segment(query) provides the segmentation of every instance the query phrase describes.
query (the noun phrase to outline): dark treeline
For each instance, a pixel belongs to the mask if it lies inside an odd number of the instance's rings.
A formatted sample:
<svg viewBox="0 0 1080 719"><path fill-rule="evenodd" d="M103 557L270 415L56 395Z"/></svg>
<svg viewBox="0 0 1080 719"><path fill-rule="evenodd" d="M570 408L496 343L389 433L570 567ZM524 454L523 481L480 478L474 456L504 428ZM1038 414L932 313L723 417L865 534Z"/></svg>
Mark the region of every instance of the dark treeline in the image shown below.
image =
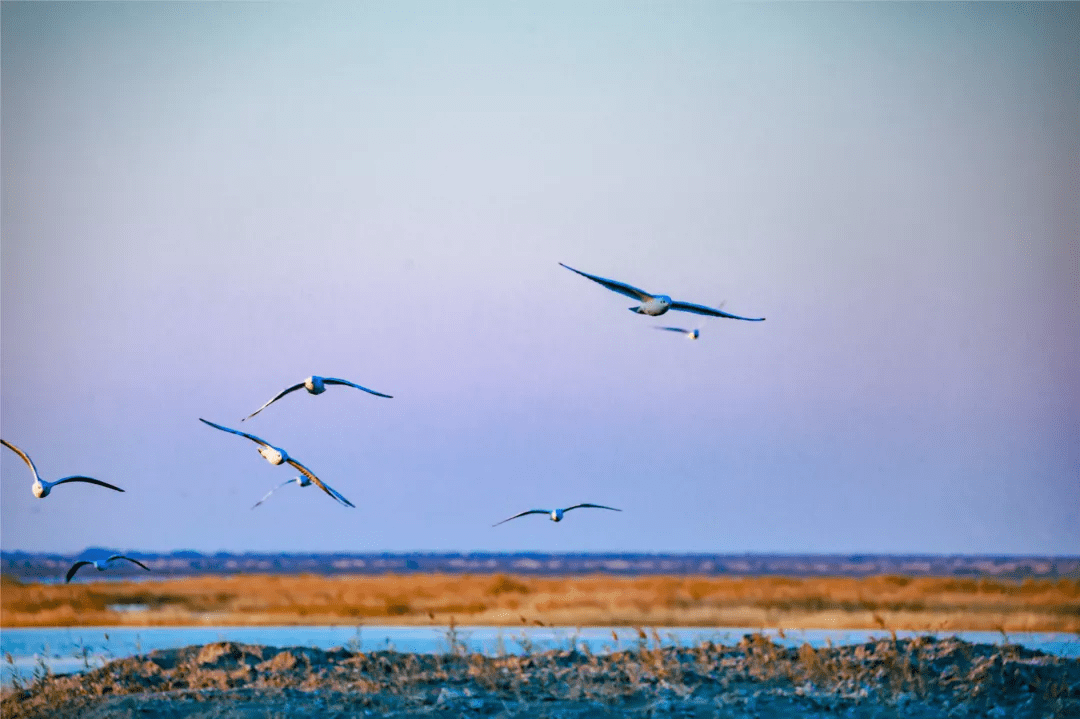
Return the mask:
<svg viewBox="0 0 1080 719"><path fill-rule="evenodd" d="M1080 578L1080 557L902 555L689 554L592 553L578 554L506 553L225 553L204 554L192 551L166 553L125 552L143 562L158 576L228 575L242 573L285 574L311 573L320 575L409 573L512 574L551 576L594 574L620 575L785 576L801 577L828 576L858 577L878 575L985 577L1022 580L1027 579ZM107 548L91 548L73 555L15 552L0 552L0 572L9 577L25 581L48 581L62 575L74 560L104 558L115 551Z"/></svg>

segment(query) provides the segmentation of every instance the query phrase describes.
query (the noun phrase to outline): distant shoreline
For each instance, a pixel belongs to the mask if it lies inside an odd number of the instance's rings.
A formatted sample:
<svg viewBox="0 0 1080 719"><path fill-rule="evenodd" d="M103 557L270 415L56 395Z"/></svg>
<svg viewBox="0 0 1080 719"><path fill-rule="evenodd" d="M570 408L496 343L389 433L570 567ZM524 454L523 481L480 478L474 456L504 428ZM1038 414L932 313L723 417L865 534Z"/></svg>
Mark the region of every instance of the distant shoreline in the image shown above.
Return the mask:
<svg viewBox="0 0 1080 719"><path fill-rule="evenodd" d="M1080 556L940 555L908 554L630 553L449 552L351 553L201 553L187 550L164 553L142 552L126 549L122 552L145 563L160 577L235 576L247 574L310 575L330 576L440 574L475 575L580 576L601 574L614 577L656 576L747 577L769 576L808 577L867 577L885 575L924 577L990 578L1020 581L1027 579L1080 579ZM23 581L60 581L75 560L104 558L120 550L109 548L91 548L71 554L0 551L0 574Z"/></svg>

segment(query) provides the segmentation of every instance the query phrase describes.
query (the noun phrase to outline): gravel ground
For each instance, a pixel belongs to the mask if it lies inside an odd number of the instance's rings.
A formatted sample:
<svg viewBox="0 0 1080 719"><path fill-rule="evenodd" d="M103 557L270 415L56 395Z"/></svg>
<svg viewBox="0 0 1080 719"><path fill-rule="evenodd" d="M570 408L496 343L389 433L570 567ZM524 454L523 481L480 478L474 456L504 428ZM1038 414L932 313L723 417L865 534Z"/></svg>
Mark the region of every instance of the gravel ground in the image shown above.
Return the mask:
<svg viewBox="0 0 1080 719"><path fill-rule="evenodd" d="M600 656L573 649L494 658L457 651L442 656L244 645L226 642L162 651L116 661L99 669L76 675L43 676L4 692L1 714L12 719L26 717L267 719L302 715L334 718L382 716L409 717L718 717L770 719L774 717L1080 717L1080 660L1056 657L1014 646L973 645L957 639L885 640L847 647L784 649L761 635L748 635L735 647L707 643L691 648L660 648L643 634L637 648Z"/></svg>

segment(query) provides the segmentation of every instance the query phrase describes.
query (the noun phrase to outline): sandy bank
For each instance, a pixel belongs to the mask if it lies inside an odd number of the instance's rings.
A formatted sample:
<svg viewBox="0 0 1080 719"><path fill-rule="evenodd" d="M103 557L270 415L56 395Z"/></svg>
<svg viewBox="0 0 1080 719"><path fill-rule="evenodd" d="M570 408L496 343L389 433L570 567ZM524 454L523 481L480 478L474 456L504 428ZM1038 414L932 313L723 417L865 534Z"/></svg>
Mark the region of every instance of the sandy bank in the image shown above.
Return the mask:
<svg viewBox="0 0 1080 719"><path fill-rule="evenodd" d="M4 692L3 717L156 717L172 719L183 717L259 718L308 714L336 718L379 716L422 717L615 717L675 716L686 717L935 717L954 716L1015 717L1080 716L1080 662L1009 646L972 645L957 639L884 640L848 647L783 649L760 635L748 635L735 647L705 643L693 648L658 648L656 638L643 635L636 648L601 656L574 649L491 658L458 650L441 656L274 647L221 643L162 651L117 661L82 675L37 678L27 685Z"/></svg>

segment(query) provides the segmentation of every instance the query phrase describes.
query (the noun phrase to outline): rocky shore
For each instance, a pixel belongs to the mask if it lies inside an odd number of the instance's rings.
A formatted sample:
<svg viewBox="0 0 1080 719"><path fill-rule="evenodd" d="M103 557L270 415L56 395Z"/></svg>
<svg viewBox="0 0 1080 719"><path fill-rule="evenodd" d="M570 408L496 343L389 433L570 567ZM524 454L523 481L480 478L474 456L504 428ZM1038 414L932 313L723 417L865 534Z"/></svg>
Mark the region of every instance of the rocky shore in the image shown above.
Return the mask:
<svg viewBox="0 0 1080 719"><path fill-rule="evenodd" d="M78 675L52 676L40 674L4 691L1 710L4 718L59 717L105 717L266 719L304 714L332 718L383 716L410 717L717 717L770 719L774 717L1080 717L1080 660L1053 656L1015 646L973 645L957 639L893 639L835 648L783 648L762 635L748 635L732 647L707 642L694 647L660 648L659 637L641 632L637 647L602 655L571 649L492 657L467 653L458 643L445 655L419 655L385 651L362 653L343 648L327 651L302 647L280 648L226 642L161 651L120 660Z"/></svg>

